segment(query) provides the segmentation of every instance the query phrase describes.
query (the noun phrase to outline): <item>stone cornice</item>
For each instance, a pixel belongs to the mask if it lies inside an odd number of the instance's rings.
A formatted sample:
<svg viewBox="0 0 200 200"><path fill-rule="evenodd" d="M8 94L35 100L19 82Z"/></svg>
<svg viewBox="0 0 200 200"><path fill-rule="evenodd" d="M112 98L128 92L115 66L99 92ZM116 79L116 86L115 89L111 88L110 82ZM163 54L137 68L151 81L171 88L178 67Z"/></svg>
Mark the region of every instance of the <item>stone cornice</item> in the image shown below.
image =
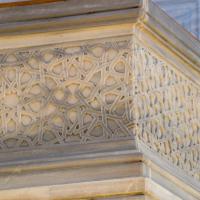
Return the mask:
<svg viewBox="0 0 200 200"><path fill-rule="evenodd" d="M66 0L68 1L36 5L1 8L0 17L0 36L16 35L29 34L33 33L52 32L62 30L67 30L101 26L130 23L137 24L137 27L141 28L142 32L146 32L156 38L156 42L160 42L167 48L174 52L187 63L191 65L194 69L199 71L200 65L200 42L179 25L154 4L149 0L126 0L122 1L118 0L112 1L99 0L101 1L88 0L80 1L77 5L77 0Z"/></svg>
<svg viewBox="0 0 200 200"><path fill-rule="evenodd" d="M0 8L10 7L21 6L33 5L37 4L41 4L55 2L62 1L64 0L4 0L0 2Z"/></svg>
<svg viewBox="0 0 200 200"><path fill-rule="evenodd" d="M200 68L200 43L197 38L196 38L170 17L163 11L153 2L148 0L144 0L143 5L144 10L143 15L139 20L140 21L139 26L143 35L146 33L149 37L155 41L155 46L157 44L164 49L168 49L176 55L182 60L193 68L199 72ZM163 51L160 48L159 51ZM147 43L150 41L146 41Z"/></svg>
<svg viewBox="0 0 200 200"><path fill-rule="evenodd" d="M24 199L31 198L38 199L37 193L45 199L72 199L101 197L109 193L110 196L115 195L131 195L142 194L158 199L165 197L166 200L173 198L174 199L199 199L198 189L196 190L187 183L179 179L167 172L165 168L162 168L150 159L145 156L137 149L133 148L133 150L117 150L110 152L105 151L87 154L83 154L78 156L71 156L64 159L59 158L59 162L51 160L41 163L35 163L28 162L19 164L14 166L10 165L1 168L0 173L0 177L2 181L0 185L1 189L0 194L6 199ZM3 174L10 174L7 183ZM32 182L26 182L26 180L30 178ZM46 177L53 177L55 178L52 180ZM82 186L85 190L79 190Z"/></svg>
<svg viewBox="0 0 200 200"><path fill-rule="evenodd" d="M118 13L121 9L121 12L124 11L124 16L126 13L126 18L129 18L129 10L136 10L142 6L141 0L136 0L132 1L128 0L122 1L118 0L112 1L99 0L101 1L86 0L78 2L78 4L76 0L70 0L63 2L58 2L46 4L36 5L21 7L20 6L12 8L13 7L5 8L1 8L0 19L0 24L5 25L12 24L14 30L14 25L16 25L29 29L31 25L36 25L48 23L49 27L56 28L50 22L54 23L55 22L59 23L61 21L66 21L68 24L68 26L60 27L63 25L58 23L58 27L64 29L71 29L70 22L75 24L77 27L84 26L88 26L92 22L93 24L96 20L98 26L99 17L101 17L101 21L106 20L108 13L113 14L112 19L107 19L106 22L115 20L115 18L120 19L124 19L123 16L116 17L115 12ZM86 22L83 24L80 23L83 18ZM37 31L43 31L38 27L34 27L40 29ZM5 29L6 32L10 32L9 31ZM43 27L44 32L45 27Z"/></svg>

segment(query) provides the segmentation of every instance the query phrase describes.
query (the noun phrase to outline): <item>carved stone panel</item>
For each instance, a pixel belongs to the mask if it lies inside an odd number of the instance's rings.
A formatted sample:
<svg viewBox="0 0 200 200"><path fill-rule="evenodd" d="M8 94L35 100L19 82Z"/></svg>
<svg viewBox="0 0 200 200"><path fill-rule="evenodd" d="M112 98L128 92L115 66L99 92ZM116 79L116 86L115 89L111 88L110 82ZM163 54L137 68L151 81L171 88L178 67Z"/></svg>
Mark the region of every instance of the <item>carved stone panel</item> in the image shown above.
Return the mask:
<svg viewBox="0 0 200 200"><path fill-rule="evenodd" d="M67 47L67 45L59 46L43 47L35 49L18 50L11 52L6 52L1 54L1 71L0 90L1 94L0 99L1 104L0 123L1 128L0 145L1 150L5 150L9 148L16 149L50 145L73 143L87 143L97 141L101 141L119 138L131 138L131 133L132 123L129 108L132 92L132 76L131 72L132 58L131 46L129 40L121 40L123 41L97 43Z"/></svg>
<svg viewBox="0 0 200 200"><path fill-rule="evenodd" d="M143 46L136 42L134 45L133 54L134 65L133 74L135 78L133 94L133 110L131 111L133 114L133 121L138 123L138 127L137 134L139 139L152 150L158 152L160 156L165 158L176 165L181 168L189 174L199 180L200 180L200 102L200 93L199 86L179 71L165 62L166 61L160 59Z"/></svg>
<svg viewBox="0 0 200 200"><path fill-rule="evenodd" d="M151 149L199 180L200 180L200 91L199 86L183 74L159 58L135 39L129 38L119 38L115 39L106 39L98 42L88 41L80 44L74 43L74 45L68 44L40 47L32 49L22 49L0 52L0 74L0 101L1 105L0 120L0 152L10 149L16 150L49 146L75 144L82 144L105 141L116 139L129 138L135 136Z"/></svg>

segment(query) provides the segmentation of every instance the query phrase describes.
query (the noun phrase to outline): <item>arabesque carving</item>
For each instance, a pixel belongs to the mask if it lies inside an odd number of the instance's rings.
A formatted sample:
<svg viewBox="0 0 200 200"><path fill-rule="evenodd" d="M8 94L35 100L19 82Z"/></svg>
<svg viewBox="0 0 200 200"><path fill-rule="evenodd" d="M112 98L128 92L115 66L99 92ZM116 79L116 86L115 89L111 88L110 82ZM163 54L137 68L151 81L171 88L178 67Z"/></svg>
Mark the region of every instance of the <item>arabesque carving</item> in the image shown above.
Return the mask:
<svg viewBox="0 0 200 200"><path fill-rule="evenodd" d="M31 49L2 52L0 56L1 69L0 92L1 111L0 116L0 146L2 152L8 149L36 148L40 146L78 143L78 144L115 139L130 138L135 135L150 148L180 167L189 174L200 180L200 91L199 86L173 67L154 55L137 41L130 39L123 39L109 42L107 40L94 44L87 41L87 45L61 46L38 47L37 49Z"/></svg>
<svg viewBox="0 0 200 200"><path fill-rule="evenodd" d="M140 140L151 149L159 153L163 157L164 157L197 179L200 180L200 119L200 91L199 86L183 74L175 69L175 68L169 65L163 60L159 59L155 56L147 49L138 44L134 44L134 53L133 57L134 63L133 75L136 81L132 84L136 86L133 91L133 108L131 112L133 113L133 121L138 123L137 135Z"/></svg>
<svg viewBox="0 0 200 200"><path fill-rule="evenodd" d="M33 50L20 51L2 54L1 65L1 80L0 84L1 98L1 141L0 146L2 150L9 148L19 149L21 147L31 147L45 145L49 145L70 143L85 143L97 141L131 136L129 129L131 123L129 113L129 104L131 92L128 88L132 85L130 80L132 59L130 41L118 41L120 42L94 44L82 46L64 47L52 47Z"/></svg>

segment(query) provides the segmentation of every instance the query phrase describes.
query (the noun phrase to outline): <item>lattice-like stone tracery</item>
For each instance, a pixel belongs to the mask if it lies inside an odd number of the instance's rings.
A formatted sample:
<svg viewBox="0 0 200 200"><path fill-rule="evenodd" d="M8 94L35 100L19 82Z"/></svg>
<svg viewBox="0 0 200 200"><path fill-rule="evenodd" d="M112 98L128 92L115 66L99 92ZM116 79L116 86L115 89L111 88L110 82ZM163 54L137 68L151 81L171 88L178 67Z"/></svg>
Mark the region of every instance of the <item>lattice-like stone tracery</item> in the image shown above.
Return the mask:
<svg viewBox="0 0 200 200"><path fill-rule="evenodd" d="M136 44L134 50L135 68L135 72L137 79L135 83L137 89L133 98L135 101L135 108L137 111L137 116L134 120L138 121L138 129L137 134L140 140L141 140L152 149L186 171L191 175L197 177L195 178L200 179L200 131L200 94L198 86L193 83L187 78L185 76L154 56L146 49Z"/></svg>
<svg viewBox="0 0 200 200"><path fill-rule="evenodd" d="M1 105L0 122L0 145L1 151L11 148L16 149L58 144L85 143L104 140L129 138L135 135L149 147L200 180L200 106L200 91L199 87L178 71L155 56L136 41L126 40L106 41L95 44L82 45L70 47L66 45L53 47L32 49L25 51L7 52L0 55L1 70L0 89L0 101Z"/></svg>
<svg viewBox="0 0 200 200"><path fill-rule="evenodd" d="M68 47L44 49L34 51L22 52L23 51L2 55L1 68L1 104L2 108L1 115L1 149L27 147L41 145L73 143L84 143L98 140L102 140L121 137L130 137L128 114L127 99L129 99L127 89L127 85L131 86L130 77L132 56L129 48L127 50L129 41L122 42L106 43L77 47Z"/></svg>

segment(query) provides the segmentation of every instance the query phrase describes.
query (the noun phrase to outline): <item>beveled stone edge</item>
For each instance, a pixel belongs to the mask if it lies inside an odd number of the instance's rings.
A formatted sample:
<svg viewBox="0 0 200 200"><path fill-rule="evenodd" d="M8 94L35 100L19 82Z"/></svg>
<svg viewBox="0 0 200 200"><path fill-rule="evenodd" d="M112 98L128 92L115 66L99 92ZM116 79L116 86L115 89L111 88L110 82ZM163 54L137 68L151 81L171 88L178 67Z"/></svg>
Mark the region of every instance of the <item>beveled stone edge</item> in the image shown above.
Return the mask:
<svg viewBox="0 0 200 200"><path fill-rule="evenodd" d="M169 187L166 187L165 183L158 182L152 179L152 177L136 176L131 177L121 178L113 178L105 180L88 181L72 183L65 184L51 185L31 187L15 188L6 189L0 190L1 197L4 197L4 200L19 200L31 199L38 200L42 198L44 200L50 200L56 198L63 199L67 199L92 198L99 198L107 196L126 195L144 195L153 199L171 200L172 198L178 200L186 200L190 199L199 200L199 193L195 196L191 193L187 191L188 186L186 186L186 193L187 194L184 198L184 194L180 192L185 190L185 188L181 188L181 190L181 191L173 192L171 191ZM179 189L180 186L178 186L173 189Z"/></svg>
<svg viewBox="0 0 200 200"><path fill-rule="evenodd" d="M101 153L105 154L110 155L110 153L114 155L116 150L116 152L123 151L130 151L128 150L134 151L138 149L136 141L132 138L125 138L120 140L118 139L113 139L109 141L98 141L85 144L69 144L46 146L36 148L22 149L15 150L11 149L0 153L0 170L5 167L8 169L9 166L14 166L21 165L19 166L28 165L32 166L35 162L36 165L44 163L61 162L68 160L79 159L84 159L93 155L97 155L101 157Z"/></svg>
<svg viewBox="0 0 200 200"><path fill-rule="evenodd" d="M67 184L57 185L38 187L26 188L10 190L4 190L0 191L1 197L4 197L4 200L17 200L21 197L21 200L30 199L41 199L45 200L56 199L64 199L68 200L84 198L98 197L118 195L126 194L127 195L134 195L143 194L145 191L145 179L141 177L130 177L132 178L127 178L107 180L86 182L78 183ZM85 188L83 189L80 188Z"/></svg>
<svg viewBox="0 0 200 200"><path fill-rule="evenodd" d="M34 33L40 33L58 31L67 30L78 29L88 27L106 26L111 25L128 23L132 22L132 23L136 22L136 21L141 14L139 9L133 9L120 10L116 11L104 12L91 14L87 14L79 16L73 16L57 18L46 19L30 21L26 22L16 22L4 24L0 24L0 36L4 36L13 35L17 34L18 35Z"/></svg>
<svg viewBox="0 0 200 200"><path fill-rule="evenodd" d="M18 34L35 33L39 33L48 31L65 30L70 30L76 28L80 28L104 25L119 24L121 23L132 22L140 16L140 8L142 4L142 0L127 0L123 1L117 0L113 1L97 0L88 0L80 1L78 5L77 2L73 0L68 0L64 2L49 3L51 4L43 5L44 4L31 6L8 8L4 8L0 9L0 35L11 35Z"/></svg>
<svg viewBox="0 0 200 200"><path fill-rule="evenodd" d="M62 0L39 0L41 1L35 0L15 0L11 1L4 1L0 3L0 8L9 7L20 6L24 6L38 4L42 4L49 3L57 1L64 1Z"/></svg>
<svg viewBox="0 0 200 200"><path fill-rule="evenodd" d="M35 5L29 5L22 7L18 6L13 8L11 7L5 8L1 8L0 11L0 24L5 24L11 22L26 22L36 20L41 20L46 19L57 18L62 17L77 16L94 13L107 12L112 11L123 10L142 7L141 6L142 4L142 0L122 0L124 1L117 0L113 1L109 0L83 0L78 2L74 0L57 0L57 2L45 4Z"/></svg>
<svg viewBox="0 0 200 200"><path fill-rule="evenodd" d="M108 2L104 0L99 1L87 0L82 1L77 5L75 1L71 0L71 1L68 0L64 2L49 3L48 5L42 5L44 4L30 6L0 9L0 36L14 36L49 32L73 30L95 27L101 27L131 23L134 25L141 27L141 31L145 31L152 35L169 49L187 64L200 73L200 42L189 33L185 29L179 25L155 4L150 0L127 0L123 1L117 0ZM23 8L23 12L21 12Z"/></svg>
<svg viewBox="0 0 200 200"><path fill-rule="evenodd" d="M200 70L200 41L170 17L154 3L150 0L143 0L143 16L139 18L138 22L136 25L140 31L136 34L140 34L140 32L146 32L150 38L154 38L155 41L161 44L171 51L175 55L181 59L188 65L195 71L199 74Z"/></svg>
<svg viewBox="0 0 200 200"><path fill-rule="evenodd" d="M41 172L47 174L51 177L54 170L60 171L61 174L63 170L70 170L74 168L80 169L83 175L86 168L91 167L95 170L97 166L98 171L102 167L103 170L110 166L114 167L113 169L120 167L121 179L116 175L110 172L111 177L107 177L107 179L98 179L95 181L88 176L84 181L67 183L63 185L58 184L40 185L32 187L28 183L26 187L19 187L6 189L0 188L0 195L7 194L7 195L12 192L21 192L25 194L34 194L34 191L46 189L42 192L47 195L50 190L55 187L58 189L64 187L69 187L91 183L98 184L102 182L111 182L116 180L120 181L129 180L142 180L146 183L142 185L146 189L138 191L136 193L148 194L149 196L160 197L157 191L159 188L164 192L177 198L177 199L187 200L187 197L196 199L200 199L200 194L199 187L188 179L181 178L181 176L185 177L184 173L179 172L178 170L161 158L149 151L148 153L143 149L146 147L139 144L138 149L118 150L112 152L106 151L67 157L61 157L56 160L46 159L41 162L34 161L30 162L20 163L13 165L8 164L0 167L0 176L1 180L8 178L16 175L20 179L16 179L20 182L24 180L23 176L34 174L34 178L39 177ZM136 170L138 174L130 173L130 177L124 177L123 173L128 169L130 169L130 165L133 171ZM118 194L129 194L126 189ZM130 194L135 194L136 191L131 191ZM168 200L172 200L169 198L162 198ZM59 182L59 177L55 178ZM172 190L171 184L173 184L173 191ZM151 187L153 183L155 187ZM132 185L136 184L134 181ZM41 196L37 197L41 199Z"/></svg>
<svg viewBox="0 0 200 200"><path fill-rule="evenodd" d="M200 199L200 182L195 179L187 174L181 169L166 159L161 156L156 152L155 152L147 147L143 142L139 141L138 142L138 147L143 155L144 157L143 162L152 170L150 171L154 171L162 176L167 178L178 185L186 188L187 188L188 185L189 191L191 191L198 194ZM147 170L146 172L147 177L151 177L151 172Z"/></svg>

